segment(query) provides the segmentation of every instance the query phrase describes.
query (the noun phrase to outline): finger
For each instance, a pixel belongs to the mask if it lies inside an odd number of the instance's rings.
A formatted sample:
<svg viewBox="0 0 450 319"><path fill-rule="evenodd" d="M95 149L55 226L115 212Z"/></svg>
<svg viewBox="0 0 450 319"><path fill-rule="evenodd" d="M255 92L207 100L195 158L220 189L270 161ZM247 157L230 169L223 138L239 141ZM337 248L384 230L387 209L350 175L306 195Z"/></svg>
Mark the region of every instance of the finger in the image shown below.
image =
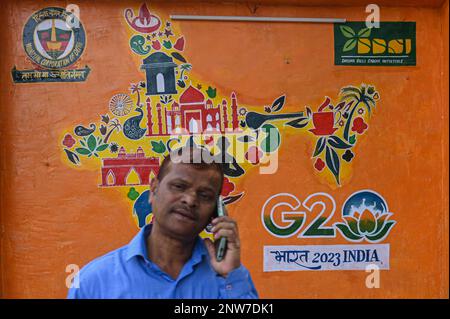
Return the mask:
<svg viewBox="0 0 450 319"><path fill-rule="evenodd" d="M230 219L229 218L228 216L222 216L218 217L215 217L212 221L211 223L214 225L220 222L226 221Z"/></svg>
<svg viewBox="0 0 450 319"><path fill-rule="evenodd" d="M228 222L236 224L236 221L229 216L219 216L221 217L217 217L212 220L212 224L214 225L222 222Z"/></svg>
<svg viewBox="0 0 450 319"><path fill-rule="evenodd" d="M214 260L215 260L215 248L213 243L210 238L205 238L204 241L206 247L211 259Z"/></svg>
<svg viewBox="0 0 450 319"><path fill-rule="evenodd" d="M213 226L212 230L211 230L216 237L217 232L218 233L225 230L226 232L226 234L230 234L230 236L234 237L232 238L228 238L233 242L237 240L233 239L234 238L239 238L239 234L238 230L237 225L236 223L228 222L222 222Z"/></svg>
<svg viewBox="0 0 450 319"><path fill-rule="evenodd" d="M230 241L234 240L235 234L233 230L231 229L220 229L213 233L214 235L214 239L216 239L216 240L223 237L227 238L228 241Z"/></svg>
<svg viewBox="0 0 450 319"><path fill-rule="evenodd" d="M220 238L225 237L232 248L240 248L240 242L239 238L234 230L226 229L222 229L213 234L216 241L217 240Z"/></svg>
<svg viewBox="0 0 450 319"><path fill-rule="evenodd" d="M237 225L236 223L226 222L221 222L212 227L211 231L213 232L217 231L221 229L228 229L237 230Z"/></svg>

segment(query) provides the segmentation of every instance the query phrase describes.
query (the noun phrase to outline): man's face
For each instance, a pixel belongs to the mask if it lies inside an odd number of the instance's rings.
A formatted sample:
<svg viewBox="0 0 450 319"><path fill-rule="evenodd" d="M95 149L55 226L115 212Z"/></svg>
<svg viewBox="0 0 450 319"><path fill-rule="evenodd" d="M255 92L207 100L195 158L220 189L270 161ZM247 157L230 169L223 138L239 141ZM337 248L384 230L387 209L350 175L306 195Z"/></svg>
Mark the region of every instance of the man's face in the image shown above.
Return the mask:
<svg viewBox="0 0 450 319"><path fill-rule="evenodd" d="M200 233L209 222L212 216L216 206L216 200L221 188L221 177L219 172L212 167L205 169L199 169L191 164L177 163L169 163L168 171L160 182L155 178L151 184L151 192L150 201L152 205L154 216L154 223L157 224L160 230L168 233L169 236L185 239L193 239Z"/></svg>

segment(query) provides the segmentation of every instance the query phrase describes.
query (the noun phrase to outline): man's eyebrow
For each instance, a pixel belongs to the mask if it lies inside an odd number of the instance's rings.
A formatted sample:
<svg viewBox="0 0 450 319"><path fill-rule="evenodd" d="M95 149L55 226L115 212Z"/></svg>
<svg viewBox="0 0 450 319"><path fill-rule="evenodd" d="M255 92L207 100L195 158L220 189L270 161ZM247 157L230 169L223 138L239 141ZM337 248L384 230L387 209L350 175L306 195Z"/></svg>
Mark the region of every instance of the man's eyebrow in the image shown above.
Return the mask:
<svg viewBox="0 0 450 319"><path fill-rule="evenodd" d="M180 182L186 184L190 184L189 181L186 180L180 177L177 177L173 179L168 181L169 183L173 183Z"/></svg>
<svg viewBox="0 0 450 319"><path fill-rule="evenodd" d="M201 191L209 191L213 193L215 193L214 187L213 189L212 187L208 185L209 186L202 186L198 189Z"/></svg>

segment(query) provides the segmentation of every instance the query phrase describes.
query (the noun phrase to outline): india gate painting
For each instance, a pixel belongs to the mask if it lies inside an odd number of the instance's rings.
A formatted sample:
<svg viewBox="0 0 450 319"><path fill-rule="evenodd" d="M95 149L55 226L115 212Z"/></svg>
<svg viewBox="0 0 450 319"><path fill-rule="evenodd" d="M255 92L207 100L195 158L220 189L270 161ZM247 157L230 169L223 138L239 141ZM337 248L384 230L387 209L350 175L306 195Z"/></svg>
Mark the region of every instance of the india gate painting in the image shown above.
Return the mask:
<svg viewBox="0 0 450 319"><path fill-rule="evenodd" d="M106 158L102 159L102 182L101 186L116 186L139 185L148 185L151 171L156 175L159 169L159 159L154 157L146 157L143 150L140 146L135 153L126 153L125 148L121 147L116 158ZM126 182L129 176L133 171L139 176L139 184L130 184Z"/></svg>

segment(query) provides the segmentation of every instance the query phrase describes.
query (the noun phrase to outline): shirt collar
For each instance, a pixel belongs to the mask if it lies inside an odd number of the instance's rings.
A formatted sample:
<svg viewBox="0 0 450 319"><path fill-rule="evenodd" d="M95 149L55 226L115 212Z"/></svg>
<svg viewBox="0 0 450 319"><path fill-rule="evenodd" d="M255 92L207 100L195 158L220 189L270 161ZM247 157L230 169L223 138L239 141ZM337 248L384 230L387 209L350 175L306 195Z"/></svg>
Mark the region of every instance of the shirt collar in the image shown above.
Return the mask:
<svg viewBox="0 0 450 319"><path fill-rule="evenodd" d="M133 257L138 256L142 256L145 260L149 261L147 253L147 243L146 238L150 235L152 224L146 224L139 232L130 242L127 247L127 251L125 257L127 261ZM202 238L199 235L196 240L191 258L192 263L195 264L201 261L202 257L207 255L208 253Z"/></svg>
<svg viewBox="0 0 450 319"><path fill-rule="evenodd" d="M141 256L146 260L148 260L147 250L146 239L150 233L152 225L151 224L147 224L142 228L141 229L137 235L131 240L127 247L126 259L127 261L133 257L136 256Z"/></svg>

